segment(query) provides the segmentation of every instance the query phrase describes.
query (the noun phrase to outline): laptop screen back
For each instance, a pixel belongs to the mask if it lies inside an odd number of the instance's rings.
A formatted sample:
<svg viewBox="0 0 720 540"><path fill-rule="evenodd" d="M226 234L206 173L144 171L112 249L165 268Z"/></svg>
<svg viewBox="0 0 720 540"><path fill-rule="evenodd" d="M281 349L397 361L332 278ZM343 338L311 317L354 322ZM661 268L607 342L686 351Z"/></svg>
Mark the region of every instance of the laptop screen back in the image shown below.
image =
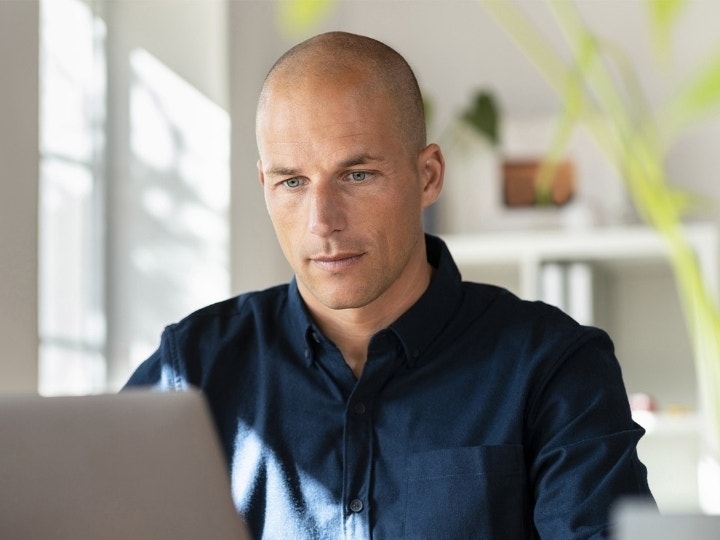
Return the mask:
<svg viewBox="0 0 720 540"><path fill-rule="evenodd" d="M614 540L716 540L720 538L720 516L684 513L660 513L653 505L633 500L627 500L620 503L613 513Z"/></svg>
<svg viewBox="0 0 720 540"><path fill-rule="evenodd" d="M131 391L115 395L72 397L0 396L0 539L49 539L60 540L98 538L111 540L144 538L163 539L248 539L244 525L232 504L228 473L204 399L198 392L172 392Z"/></svg>

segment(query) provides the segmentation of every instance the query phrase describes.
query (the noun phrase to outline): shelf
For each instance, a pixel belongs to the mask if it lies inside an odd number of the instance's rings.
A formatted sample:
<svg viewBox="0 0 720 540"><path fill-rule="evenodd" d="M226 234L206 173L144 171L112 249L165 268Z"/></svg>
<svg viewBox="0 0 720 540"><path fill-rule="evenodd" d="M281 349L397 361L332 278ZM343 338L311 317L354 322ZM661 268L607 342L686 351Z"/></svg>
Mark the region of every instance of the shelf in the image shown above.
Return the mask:
<svg viewBox="0 0 720 540"><path fill-rule="evenodd" d="M616 271L626 271L634 267L646 268L650 266L657 267L660 262L668 269L669 250L665 239L654 230L646 226L637 225L591 229L556 230L536 230L442 235L461 270L480 268L486 273L500 275L510 272L517 273L517 293L524 298L541 299L539 288L539 272L542 264L554 262L586 262L607 270ZM718 289L718 230L713 224L688 224L684 228L685 237L698 256L701 267L711 291L717 296Z"/></svg>
<svg viewBox="0 0 720 540"><path fill-rule="evenodd" d="M516 263L525 259L544 260L640 260L645 259L654 260L669 255L664 239L656 231L645 226L625 226L591 229L557 230L536 230L446 235L442 236L456 259L466 264ZM683 227L689 243L698 251L709 249L717 243L718 235L715 226L710 224L694 224Z"/></svg>

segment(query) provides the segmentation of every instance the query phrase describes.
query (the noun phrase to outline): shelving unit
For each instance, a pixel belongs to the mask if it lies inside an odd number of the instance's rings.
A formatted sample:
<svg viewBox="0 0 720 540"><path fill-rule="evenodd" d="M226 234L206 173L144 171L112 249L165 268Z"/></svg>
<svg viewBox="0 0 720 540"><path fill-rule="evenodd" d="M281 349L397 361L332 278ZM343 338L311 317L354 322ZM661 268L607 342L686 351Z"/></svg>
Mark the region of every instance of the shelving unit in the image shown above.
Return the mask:
<svg viewBox="0 0 720 540"><path fill-rule="evenodd" d="M461 271L465 280L493 283L507 288L522 298L556 304L582 323L604 328L613 338L628 392L649 394L658 405L658 413L648 416L639 415L638 420L648 430L639 447L641 457L648 467L651 487L662 510L695 510L699 505L697 490L698 433L701 427L697 411L696 380L692 349L688 337L665 241L658 233L647 227L638 225L597 229L515 231L443 236ZM686 238L694 251L711 292L718 298L720 271L720 237L717 227L711 224L691 224L685 228Z"/></svg>
<svg viewBox="0 0 720 540"><path fill-rule="evenodd" d="M518 280L514 289L521 297L529 299L541 299L539 275L543 264L562 262L587 262L619 269L641 265L667 265L668 249L662 237L652 229L642 226L629 226L598 229L517 231L464 235L447 235L443 236L461 269L485 271L492 275L496 272L508 272ZM715 294L718 290L718 230L713 224L694 224L686 226L685 230L687 239L695 250L706 278Z"/></svg>

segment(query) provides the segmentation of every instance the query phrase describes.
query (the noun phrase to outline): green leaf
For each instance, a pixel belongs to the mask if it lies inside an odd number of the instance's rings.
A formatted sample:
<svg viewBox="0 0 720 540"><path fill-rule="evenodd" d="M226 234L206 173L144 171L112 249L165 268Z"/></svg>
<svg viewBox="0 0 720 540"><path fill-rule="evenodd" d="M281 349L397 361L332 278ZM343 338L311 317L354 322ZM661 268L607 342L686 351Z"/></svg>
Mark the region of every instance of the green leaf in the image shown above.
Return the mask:
<svg viewBox="0 0 720 540"><path fill-rule="evenodd" d="M683 7L687 4L687 0L647 0L651 29L656 48L664 59L668 59L671 48L671 36L673 27L678 18Z"/></svg>
<svg viewBox="0 0 720 540"><path fill-rule="evenodd" d="M546 36L512 0L477 0L498 24L516 43L538 70L550 86L557 91L562 91L570 75L564 60L556 51Z"/></svg>
<svg viewBox="0 0 720 540"><path fill-rule="evenodd" d="M337 0L281 0L277 7L277 19L279 27L288 35L294 37L300 36L305 34L312 30L319 22L323 18L328 15Z"/></svg>
<svg viewBox="0 0 720 540"><path fill-rule="evenodd" d="M684 126L695 120L720 108L720 48L718 48L713 57L708 63L677 96L671 105L671 113L674 119L673 125Z"/></svg>
<svg viewBox="0 0 720 540"><path fill-rule="evenodd" d="M497 145L499 141L499 111L494 97L489 91L479 91L475 94L472 104L462 113L462 119L472 126L477 132L486 137L492 145Z"/></svg>

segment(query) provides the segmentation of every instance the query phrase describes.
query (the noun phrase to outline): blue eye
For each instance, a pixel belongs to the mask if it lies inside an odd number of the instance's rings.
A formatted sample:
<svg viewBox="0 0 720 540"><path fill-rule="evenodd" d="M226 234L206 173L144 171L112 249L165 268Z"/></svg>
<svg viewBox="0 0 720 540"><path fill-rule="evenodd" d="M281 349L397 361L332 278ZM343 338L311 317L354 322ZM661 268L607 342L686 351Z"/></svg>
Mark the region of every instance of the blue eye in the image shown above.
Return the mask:
<svg viewBox="0 0 720 540"><path fill-rule="evenodd" d="M360 182L366 180L369 176L367 172L363 171L352 171L349 176L353 181Z"/></svg>
<svg viewBox="0 0 720 540"><path fill-rule="evenodd" d="M301 182L299 178L292 178L285 180L284 183L288 188L296 188L300 186Z"/></svg>

